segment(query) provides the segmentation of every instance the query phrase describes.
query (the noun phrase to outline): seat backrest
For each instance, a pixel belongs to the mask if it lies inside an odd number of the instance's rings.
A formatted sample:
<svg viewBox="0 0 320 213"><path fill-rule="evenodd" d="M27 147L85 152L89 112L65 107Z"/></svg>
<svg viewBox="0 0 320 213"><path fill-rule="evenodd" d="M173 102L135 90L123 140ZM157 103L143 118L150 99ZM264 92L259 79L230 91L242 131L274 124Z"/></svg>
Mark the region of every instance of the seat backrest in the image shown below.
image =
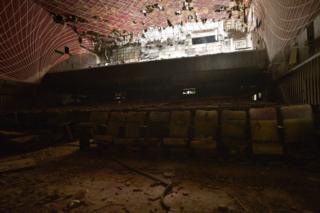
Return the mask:
<svg viewBox="0 0 320 213"><path fill-rule="evenodd" d="M222 136L223 140L244 140L246 137L246 112L244 111L240 111L224 110L222 113Z"/></svg>
<svg viewBox="0 0 320 213"><path fill-rule="evenodd" d="M279 141L278 130L277 112L276 108L272 107L266 107L264 108L252 108L249 110L250 120L251 137L252 141L261 142L272 142Z"/></svg>
<svg viewBox="0 0 320 213"><path fill-rule="evenodd" d="M216 111L212 111L198 110L195 112L194 127L194 137L197 138L206 138L210 137L214 139L216 139L216 137L218 126L218 112Z"/></svg>
<svg viewBox="0 0 320 213"><path fill-rule="evenodd" d="M170 115L169 112L165 112L153 111L154 112L150 112L148 122L148 136L151 137L162 138L166 136L167 136L168 132L169 119Z"/></svg>
<svg viewBox="0 0 320 213"><path fill-rule="evenodd" d="M141 130L144 124L145 124L146 112L128 112L127 117L125 128L125 137L130 138L136 138L141 137Z"/></svg>
<svg viewBox="0 0 320 213"><path fill-rule="evenodd" d="M281 114L283 119L284 135L284 140L286 143L303 141L311 139L314 135L315 128L314 125L312 109L310 105L295 105L293 106L285 106L281 107Z"/></svg>
<svg viewBox="0 0 320 213"><path fill-rule="evenodd" d="M69 121L70 121L70 114L66 112L53 112L48 114L47 117L49 117L47 124L50 126L55 127L62 126ZM31 117L32 121L33 120L32 124L34 124L38 121L39 117L33 114ZM29 122L30 124L30 121Z"/></svg>
<svg viewBox="0 0 320 213"><path fill-rule="evenodd" d="M313 118L312 109L310 105L294 105L290 106L282 106L281 108L281 112L283 119L303 119L312 120Z"/></svg>
<svg viewBox="0 0 320 213"><path fill-rule="evenodd" d="M171 114L169 128L169 133L170 137L176 137L187 138L189 134L189 130L191 118L191 112L189 111L172 111Z"/></svg>
<svg viewBox="0 0 320 213"><path fill-rule="evenodd" d="M108 124L108 133L113 136L118 136L120 133L121 128L123 128L125 124L126 120L126 113L124 112L111 112Z"/></svg>
<svg viewBox="0 0 320 213"><path fill-rule="evenodd" d="M106 129L107 121L108 123L109 114L108 112L102 111L99 111L95 112L91 112L90 115L89 120L92 124L93 122L93 134L104 134Z"/></svg>
<svg viewBox="0 0 320 213"><path fill-rule="evenodd" d="M104 111L98 111L94 112L91 112L89 120L94 123L99 124L106 124L108 120L109 116L109 113Z"/></svg>

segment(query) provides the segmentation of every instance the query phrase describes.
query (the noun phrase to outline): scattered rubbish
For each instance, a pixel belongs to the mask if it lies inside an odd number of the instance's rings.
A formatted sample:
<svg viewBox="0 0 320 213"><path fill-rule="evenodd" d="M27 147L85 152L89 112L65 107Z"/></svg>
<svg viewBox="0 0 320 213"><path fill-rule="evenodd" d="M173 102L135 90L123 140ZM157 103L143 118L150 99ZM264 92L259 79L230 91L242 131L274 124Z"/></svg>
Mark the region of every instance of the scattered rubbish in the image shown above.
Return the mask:
<svg viewBox="0 0 320 213"><path fill-rule="evenodd" d="M150 187L155 187L161 185L161 182L157 182L150 184Z"/></svg>
<svg viewBox="0 0 320 213"><path fill-rule="evenodd" d="M229 212L229 208L227 206L221 205L219 206L218 206L217 210L218 208L218 212L224 213L227 212L225 213Z"/></svg>
<svg viewBox="0 0 320 213"><path fill-rule="evenodd" d="M164 172L163 175L165 178L171 178L175 176L176 175L172 172Z"/></svg>
<svg viewBox="0 0 320 213"><path fill-rule="evenodd" d="M64 210L69 211L76 208L81 207L79 206L84 205L84 201L78 200L72 200L64 209Z"/></svg>
<svg viewBox="0 0 320 213"><path fill-rule="evenodd" d="M75 193L73 197L78 200L81 200L85 198L88 192L87 188L86 190L79 190L79 191Z"/></svg>
<svg viewBox="0 0 320 213"><path fill-rule="evenodd" d="M182 186L181 186L177 188L177 191L179 191L185 188Z"/></svg>
<svg viewBox="0 0 320 213"><path fill-rule="evenodd" d="M246 207L240 199L230 193L226 193L233 199L234 199L237 204L246 212L250 212L247 207Z"/></svg>
<svg viewBox="0 0 320 213"><path fill-rule="evenodd" d="M17 138L12 138L11 141L14 142L22 144L22 143L26 143L39 140L39 136L37 135L23 135L25 136L15 137Z"/></svg>
<svg viewBox="0 0 320 213"><path fill-rule="evenodd" d="M24 158L26 159L12 160L8 161L4 161L0 162L0 173L9 172L17 171L19 170L31 168L35 167L37 165L34 159L30 158Z"/></svg>
<svg viewBox="0 0 320 213"><path fill-rule="evenodd" d="M142 190L140 189L135 188L137 189L133 189L133 192L142 192Z"/></svg>
<svg viewBox="0 0 320 213"><path fill-rule="evenodd" d="M142 171L136 169L131 167L124 163L116 159L111 159L123 167L127 169L143 176L157 182L161 183L165 188L163 192L160 197L160 204L163 209L167 211L171 210L170 209L170 206L166 204L164 200L166 196L172 192L173 188L173 184L169 181L163 179Z"/></svg>
<svg viewBox="0 0 320 213"><path fill-rule="evenodd" d="M113 203L112 201L108 201L107 204L97 209L96 209L93 211L91 212L97 213L95 212L99 212L104 209L114 206L119 206L125 208L126 208L124 204Z"/></svg>
<svg viewBox="0 0 320 213"><path fill-rule="evenodd" d="M39 205L41 205L49 203L56 201L60 198L60 195L58 191L56 190L55 190L50 194L48 195L37 203Z"/></svg>
<svg viewBox="0 0 320 213"><path fill-rule="evenodd" d="M130 211L125 207L122 208L122 209L125 213L129 213Z"/></svg>
<svg viewBox="0 0 320 213"><path fill-rule="evenodd" d="M189 196L189 193L185 192L181 193L184 195L182 196Z"/></svg>
<svg viewBox="0 0 320 213"><path fill-rule="evenodd" d="M154 197L148 198L149 201L156 201L160 199L162 197L158 196L156 197L152 198Z"/></svg>

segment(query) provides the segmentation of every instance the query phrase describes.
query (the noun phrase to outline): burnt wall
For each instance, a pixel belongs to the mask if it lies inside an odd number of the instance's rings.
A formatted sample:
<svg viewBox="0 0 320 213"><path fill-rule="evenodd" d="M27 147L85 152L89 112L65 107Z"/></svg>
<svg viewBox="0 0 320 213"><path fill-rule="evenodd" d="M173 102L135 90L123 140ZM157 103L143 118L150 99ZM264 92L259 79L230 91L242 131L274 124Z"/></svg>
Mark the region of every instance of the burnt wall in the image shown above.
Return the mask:
<svg viewBox="0 0 320 213"><path fill-rule="evenodd" d="M168 98L172 96L177 97L182 89L192 87L197 88L199 95L208 96L225 96L240 95L255 85L262 86L266 79L265 71L268 64L267 55L265 51L244 51L241 52L174 59L111 66L73 71L63 72L48 74L43 80L40 86L42 91L53 94L74 94L95 97L112 98L115 92L121 91L133 98L144 98L157 97Z"/></svg>

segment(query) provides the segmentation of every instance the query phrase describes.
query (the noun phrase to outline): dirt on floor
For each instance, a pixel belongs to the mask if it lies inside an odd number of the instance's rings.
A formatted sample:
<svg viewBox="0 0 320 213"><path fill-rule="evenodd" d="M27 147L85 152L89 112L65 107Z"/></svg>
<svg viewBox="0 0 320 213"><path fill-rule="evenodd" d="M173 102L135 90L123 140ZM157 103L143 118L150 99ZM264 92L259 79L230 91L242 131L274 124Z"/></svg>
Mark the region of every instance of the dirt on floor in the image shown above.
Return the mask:
<svg viewBox="0 0 320 213"><path fill-rule="evenodd" d="M37 165L33 168L0 174L0 212L126 212L236 212L302 212L306 213L320 212L320 172L313 170L308 167L293 165L283 160L222 161L215 158L178 156L174 154L167 156L161 154L134 152L129 151L119 154L104 152L97 148L85 153L79 152L77 146L65 145L0 160L1 162L19 158L31 158L35 160ZM165 186L152 179L148 175L170 182L173 188L164 195Z"/></svg>

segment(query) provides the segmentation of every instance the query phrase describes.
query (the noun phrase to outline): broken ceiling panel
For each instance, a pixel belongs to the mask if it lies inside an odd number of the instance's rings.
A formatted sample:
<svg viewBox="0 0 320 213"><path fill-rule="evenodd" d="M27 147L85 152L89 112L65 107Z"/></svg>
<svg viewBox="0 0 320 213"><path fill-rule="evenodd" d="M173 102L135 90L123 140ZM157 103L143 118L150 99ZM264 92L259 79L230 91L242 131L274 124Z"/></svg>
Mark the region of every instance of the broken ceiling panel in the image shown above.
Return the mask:
<svg viewBox="0 0 320 213"><path fill-rule="evenodd" d="M67 46L71 54L81 54L84 50L79 47L78 38L71 29L53 23L52 18L45 10L30 0L14 0L16 1L5 0L0 2L0 60L0 78L9 80L29 82L33 82L39 79L54 65L68 58L68 54L59 54L56 52L63 52Z"/></svg>
<svg viewBox="0 0 320 213"><path fill-rule="evenodd" d="M218 20L228 17L227 11L215 12L215 8L214 5L229 6L230 0L183 0L179 1L167 0L57 0L53 1L41 0L36 0L34 1L49 11L54 14L60 15L68 19L68 23L77 27L79 31L94 31L105 36L109 35L113 30L117 30L121 32L130 32L137 34L144 30L146 28L154 26L160 27L164 27L168 25L168 20L174 25L189 21L191 15L194 20L209 19L214 19Z"/></svg>
<svg viewBox="0 0 320 213"><path fill-rule="evenodd" d="M106 49L115 44L131 42L130 38L141 36L143 32L151 27L164 28L170 26L182 25L187 22L201 22L227 19L230 15L230 0L183 0L179 1L173 0L49 0L1 0L0 5L0 34L1 38L0 47L0 79L29 82L34 82L40 79L51 67L73 55L91 52L104 56L108 53ZM215 5L220 5L222 11L216 12Z"/></svg>

